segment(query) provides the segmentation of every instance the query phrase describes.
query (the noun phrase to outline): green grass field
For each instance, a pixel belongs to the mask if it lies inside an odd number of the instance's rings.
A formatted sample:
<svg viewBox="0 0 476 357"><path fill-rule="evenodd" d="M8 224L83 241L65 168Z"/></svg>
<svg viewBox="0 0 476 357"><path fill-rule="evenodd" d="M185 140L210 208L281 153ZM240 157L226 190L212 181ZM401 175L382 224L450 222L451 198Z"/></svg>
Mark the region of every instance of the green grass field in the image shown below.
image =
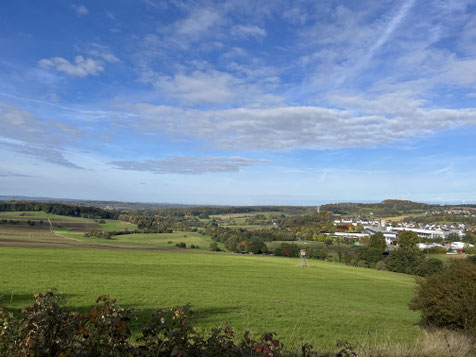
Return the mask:
<svg viewBox="0 0 476 357"><path fill-rule="evenodd" d="M224 253L212 254L207 251L212 238L197 233L177 232L166 234L135 234L116 236L111 240L84 237L84 231L91 229L117 230L136 229L135 225L126 222L107 220L103 225L91 219L60 216L38 212L2 212L0 217L22 221L19 225L0 224L0 294L5 305L13 311L32 302L33 294L56 286L64 293L73 308L85 311L93 304L97 296L106 293L117 299L122 306L139 308L138 320L133 323L136 331L156 308L190 303L195 306L198 327L207 328L228 322L240 332L248 328L257 333L277 332L286 344L293 346L308 342L317 345L332 348L338 340L344 339L354 343L362 338L373 337L398 341L407 341L419 335L418 314L409 310L407 305L413 294L414 279L410 276L311 260L312 269L297 268L297 259ZM187 243L187 250L175 248L175 243ZM48 219L52 220L55 234L51 234ZM307 245L323 246L322 242L311 242ZM200 249L188 249L191 244L198 245ZM35 221L35 226L29 226L26 220ZM278 245L282 242L274 242L270 245Z"/></svg>
<svg viewBox="0 0 476 357"><path fill-rule="evenodd" d="M0 293L7 308L14 310L32 302L32 295L55 286L65 294L71 306L82 311L88 309L99 295L106 293L116 298L123 306L141 308L135 329L157 308L189 303L195 306L198 327L209 327L227 322L240 331L250 329L256 332L276 331L286 344L293 346L305 342L331 347L339 340L344 339L354 342L368 335L379 338L391 338L396 341L408 341L418 335L418 314L409 310L407 305L413 293L414 282L411 276L352 267L312 260L310 269L298 268L296 259L232 254L205 254L190 250L186 252L101 250L0 247Z"/></svg>
<svg viewBox="0 0 476 357"><path fill-rule="evenodd" d="M189 249L192 245L200 247L197 250L202 250L209 251L209 246L213 241L210 237L194 232L153 233L140 233L114 236L113 239L101 239L84 237L83 233L62 232L61 234L66 237L73 238L85 243L97 244L106 246L117 247L117 246L124 247L150 248L159 249L178 249L175 244L183 242ZM223 248L223 243L218 243L219 248Z"/></svg>

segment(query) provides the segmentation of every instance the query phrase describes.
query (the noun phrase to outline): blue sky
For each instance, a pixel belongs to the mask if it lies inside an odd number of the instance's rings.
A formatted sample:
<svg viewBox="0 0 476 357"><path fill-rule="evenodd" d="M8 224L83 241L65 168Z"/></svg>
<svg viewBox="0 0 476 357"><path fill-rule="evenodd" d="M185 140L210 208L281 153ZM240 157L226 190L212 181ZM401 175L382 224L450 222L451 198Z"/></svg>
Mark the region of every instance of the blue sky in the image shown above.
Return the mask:
<svg viewBox="0 0 476 357"><path fill-rule="evenodd" d="M476 202L476 1L411 0L395 1L187 1L123 0L105 1L2 1L0 12L0 194L79 198L85 199L212 204L317 204L340 201L375 201L392 198L431 202Z"/></svg>

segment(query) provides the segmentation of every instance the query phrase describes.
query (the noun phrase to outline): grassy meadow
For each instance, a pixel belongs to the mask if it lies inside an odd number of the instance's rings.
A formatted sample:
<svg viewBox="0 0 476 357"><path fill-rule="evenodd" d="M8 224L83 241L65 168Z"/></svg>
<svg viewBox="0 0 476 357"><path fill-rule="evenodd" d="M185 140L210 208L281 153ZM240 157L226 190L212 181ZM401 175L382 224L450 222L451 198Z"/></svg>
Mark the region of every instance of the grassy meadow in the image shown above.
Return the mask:
<svg viewBox="0 0 476 357"><path fill-rule="evenodd" d="M84 312L93 305L97 296L106 293L117 299L122 306L140 308L134 326L136 332L155 309L191 303L196 311L197 326L207 328L228 322L240 332L249 329L257 333L276 332L289 347L307 343L332 348L338 340L347 340L353 343L370 337L378 340L411 341L420 334L417 324L420 315L409 310L407 305L413 294L414 279L410 276L312 260L310 269L299 268L297 259L225 253L210 253L207 248L212 241L209 236L190 232L135 234L115 236L111 240L85 237L84 233L92 229L115 230L136 229L135 225L126 222L107 220L101 224L93 219L59 216L42 212L2 212L0 219L20 220L19 224L0 224L0 293L5 306L13 311L32 302L33 294L56 286L66 297L69 306ZM187 243L187 250L174 247L181 242ZM48 219L52 222L55 234L51 234ZM191 244L198 245L201 249L189 249ZM35 221L35 225L28 225L26 220ZM322 246L322 243L312 241L312 245Z"/></svg>
<svg viewBox="0 0 476 357"><path fill-rule="evenodd" d="M256 332L276 331L289 346L307 342L332 347L337 340L344 339L355 342L368 335L379 338L391 338L396 341L408 341L418 335L418 314L409 310L407 304L413 294L414 280L409 276L317 261L311 261L312 268L299 268L297 259L231 254L205 254L197 252L133 251L0 247L0 293L5 305L13 310L32 302L32 294L57 286L64 294L73 308L85 311L93 304L97 296L106 293L116 298L123 306L140 308L139 320L134 323L137 329L156 308L189 303L195 306L198 327L209 327L228 322L239 331L250 329Z"/></svg>

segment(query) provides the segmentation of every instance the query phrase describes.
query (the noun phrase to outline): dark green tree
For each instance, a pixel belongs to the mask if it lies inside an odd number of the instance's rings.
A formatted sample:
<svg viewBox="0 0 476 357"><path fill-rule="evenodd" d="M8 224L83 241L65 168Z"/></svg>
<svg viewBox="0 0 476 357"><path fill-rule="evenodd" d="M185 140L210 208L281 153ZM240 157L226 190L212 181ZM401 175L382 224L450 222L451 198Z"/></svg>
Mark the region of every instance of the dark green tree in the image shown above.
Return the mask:
<svg viewBox="0 0 476 357"><path fill-rule="evenodd" d="M267 253L268 249L266 245L263 241L256 237L251 238L246 244L247 251L257 254Z"/></svg>
<svg viewBox="0 0 476 357"><path fill-rule="evenodd" d="M370 248L379 250L383 252L387 249L387 246L384 234L382 232L378 232L370 236L368 247Z"/></svg>
<svg viewBox="0 0 476 357"><path fill-rule="evenodd" d="M404 231L399 234L398 239L398 244L400 248L401 249L411 251L418 251L418 249L417 245L420 241L420 239L417 234L416 232L410 231Z"/></svg>
<svg viewBox="0 0 476 357"><path fill-rule="evenodd" d="M451 233L446 236L445 240L449 242L456 242L461 240L461 239L457 233Z"/></svg>

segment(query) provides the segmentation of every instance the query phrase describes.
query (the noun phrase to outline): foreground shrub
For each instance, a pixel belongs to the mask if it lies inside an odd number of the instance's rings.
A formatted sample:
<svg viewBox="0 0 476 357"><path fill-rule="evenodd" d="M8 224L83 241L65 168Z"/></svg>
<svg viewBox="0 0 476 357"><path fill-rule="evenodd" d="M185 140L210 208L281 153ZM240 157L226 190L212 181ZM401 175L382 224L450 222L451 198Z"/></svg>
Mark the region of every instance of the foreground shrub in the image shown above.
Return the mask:
<svg viewBox="0 0 476 357"><path fill-rule="evenodd" d="M429 325L440 327L462 329L476 331L476 265L464 260L454 260L447 269L440 273L418 281L416 295L410 303L410 309L421 311L424 322Z"/></svg>
<svg viewBox="0 0 476 357"><path fill-rule="evenodd" d="M304 345L300 354L285 350L283 345L276 337L275 333L267 333L256 339L246 330L241 338L236 338L233 328L228 326L210 329L207 333L202 333L193 328L193 312L190 305L157 310L146 324L137 340L133 341L131 337L130 322L134 318L132 309L123 309L107 295L100 296L96 301L97 305L87 314L71 312L64 306L64 299L53 290L40 294L35 294L35 301L32 305L21 310L21 315L17 318L5 310L0 302L0 356L25 356L32 357L39 356L64 357L103 356L150 357L154 356L209 357L219 356L228 357L273 357L300 356L304 357L321 355L314 351L312 346ZM351 356L352 348L349 344L339 345L340 353L325 356Z"/></svg>
<svg viewBox="0 0 476 357"><path fill-rule="evenodd" d="M190 305L157 310L146 324L137 340L132 340L129 324L134 317L132 309L124 309L106 295L101 296L96 300L97 304L88 314L69 312L64 305L64 300L53 291L49 291L42 294L35 294L35 301L32 306L22 309L22 314L16 318L4 309L0 300L0 356L52 356L71 357L96 356L155 357L159 356L192 357L299 357L323 356L330 357L371 356L375 357L430 356L448 356L457 357L470 356L475 349L474 340L468 336L449 331L425 332L415 345L396 345L390 340L376 343L364 338L355 347L344 341L337 342L337 352L317 351L312 345L306 344L300 347L298 352L286 350L274 333L268 333L256 338L246 331L241 337L236 337L232 327L211 328L208 332L199 332L193 326L193 312Z"/></svg>

